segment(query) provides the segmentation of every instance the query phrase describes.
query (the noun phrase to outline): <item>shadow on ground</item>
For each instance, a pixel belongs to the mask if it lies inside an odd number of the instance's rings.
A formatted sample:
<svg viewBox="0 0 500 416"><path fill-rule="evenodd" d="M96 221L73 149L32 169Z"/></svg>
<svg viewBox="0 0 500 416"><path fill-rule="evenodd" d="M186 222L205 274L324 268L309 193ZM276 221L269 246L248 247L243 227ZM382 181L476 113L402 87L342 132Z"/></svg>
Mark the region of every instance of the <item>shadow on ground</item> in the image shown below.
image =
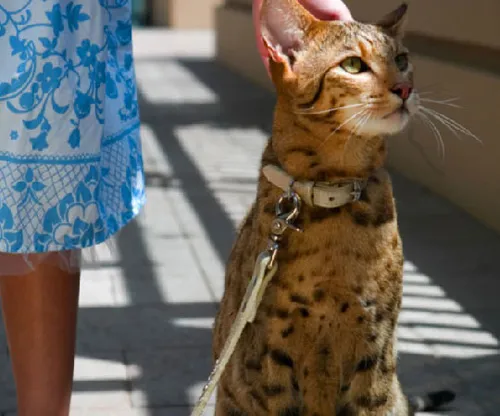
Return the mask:
<svg viewBox="0 0 500 416"><path fill-rule="evenodd" d="M435 343L459 351L451 357L436 358L425 353L401 353L400 369L406 390L414 392L443 387L455 388L462 398L456 403L461 414L482 416L498 414L499 400L494 397L500 386L500 361L497 356L489 356L482 350L485 345L473 336L474 331L488 332L500 340L500 325L498 299L500 267L497 257L500 252L500 238L451 205L436 198L432 194L395 174L395 190L406 257L416 268L418 272L431 278L433 284L442 288L448 298L457 302L461 308L448 311L452 315L469 314L479 325L465 325L469 337L430 341L430 351L435 352ZM75 391L97 391L116 390L118 385L129 391L141 391L133 400L135 405L152 407L185 406L193 399L189 392L192 387L205 381L211 367L210 356L211 333L209 328L181 328L172 322L178 318L213 318L216 306L215 302L199 303L165 304L153 276L155 264L150 258L138 224L134 221L118 238L118 248L131 306L111 308L83 308L80 315L79 337L86 342L79 344L79 356L108 359L110 351L122 351L126 363L139 369L140 375L135 381L76 382ZM176 127L203 123L221 128L258 128L269 132L273 108L272 95L209 60L184 59L175 61L217 95L217 102L202 104L172 103L152 103L141 97L142 121L152 128L172 169L172 177L165 177L154 172L147 172L148 184L157 187L169 187L174 179L195 211L220 261L225 262L235 236L235 227L220 202L211 191L203 174L179 141L174 131ZM406 310L436 314L448 310L431 296L419 295L420 304ZM452 318L438 325L416 321L409 324L409 328L463 331L465 324L456 324ZM465 353L472 348L480 350L458 359L460 350ZM146 297L151 300L146 306L139 301Z"/></svg>

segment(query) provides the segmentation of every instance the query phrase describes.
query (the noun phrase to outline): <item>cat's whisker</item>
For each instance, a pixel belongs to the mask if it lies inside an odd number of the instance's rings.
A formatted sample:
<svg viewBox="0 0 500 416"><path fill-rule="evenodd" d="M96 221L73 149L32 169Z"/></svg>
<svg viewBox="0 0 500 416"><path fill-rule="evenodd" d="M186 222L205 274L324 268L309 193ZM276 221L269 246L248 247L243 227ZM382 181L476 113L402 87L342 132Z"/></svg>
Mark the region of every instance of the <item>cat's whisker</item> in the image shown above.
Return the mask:
<svg viewBox="0 0 500 416"><path fill-rule="evenodd" d="M361 121L355 126L351 135L357 135L370 119L372 117L372 113L370 109L368 109L366 115L363 115Z"/></svg>
<svg viewBox="0 0 500 416"><path fill-rule="evenodd" d="M448 104L460 100L460 97L454 96L450 96L450 94L443 94L448 95L449 98L440 98L436 97L436 91L422 91L415 88L415 93L420 101L430 102L438 104ZM453 104L459 108L463 108L457 104ZM441 95L442 97L442 94L438 94Z"/></svg>
<svg viewBox="0 0 500 416"><path fill-rule="evenodd" d="M437 100L425 98L420 98L421 103L422 102L439 104L444 105L445 105L456 108L463 108L462 106L455 104L451 103L454 101L458 100L460 98L456 97L454 98L443 100Z"/></svg>
<svg viewBox="0 0 500 416"><path fill-rule="evenodd" d="M415 91L420 95L438 94L443 95L450 95L450 92L443 88L437 83L433 83L431 84L427 84L423 86L420 86L420 88L415 88Z"/></svg>
<svg viewBox="0 0 500 416"><path fill-rule="evenodd" d="M420 115L427 121L429 127L431 128L435 135L436 140L438 143L439 148L438 152L441 151L441 158L443 162L445 160L446 152L445 143L442 135L438 127L427 115L423 114Z"/></svg>
<svg viewBox="0 0 500 416"><path fill-rule="evenodd" d="M350 140L353 135L358 135L362 128L365 126L372 116L372 111L369 109L368 108L366 115L364 115L361 121L353 130L349 139Z"/></svg>
<svg viewBox="0 0 500 416"><path fill-rule="evenodd" d="M353 134L358 134L361 129L363 128L372 116L372 112L368 108L367 113L362 120L355 128L353 132L355 133Z"/></svg>
<svg viewBox="0 0 500 416"><path fill-rule="evenodd" d="M366 111L366 109L363 109L351 116L346 120L342 123L326 137L323 141L322 146L326 143L328 139L343 127Z"/></svg>
<svg viewBox="0 0 500 416"><path fill-rule="evenodd" d="M432 94L435 92L431 91L415 91L417 92L419 96Z"/></svg>
<svg viewBox="0 0 500 416"><path fill-rule="evenodd" d="M441 102L447 103L459 100L461 98L459 97L452 97L452 98L440 100L433 100L435 101L433 102L443 103ZM425 100L432 101L433 101L432 99L427 99Z"/></svg>
<svg viewBox="0 0 500 416"><path fill-rule="evenodd" d="M323 110L313 111L294 111L294 114L315 115L323 114L344 109L354 108L359 107L364 105L366 105L361 103L359 104L355 104L349 105L333 108L331 108Z"/></svg>
<svg viewBox="0 0 500 416"><path fill-rule="evenodd" d="M421 107L421 112L420 114L424 113L428 115L428 116L431 115L436 119L442 124L450 130L450 131L458 140L462 140L462 139L454 128L448 124L446 120L439 119L438 116L434 114L429 111L430 109L425 108Z"/></svg>
<svg viewBox="0 0 500 416"><path fill-rule="evenodd" d="M420 110L424 112L430 116L432 116L439 121L451 131L457 131L476 140L478 143L482 144L482 140L477 137L477 136L464 126L459 123L453 119L435 110L426 107L420 106Z"/></svg>
<svg viewBox="0 0 500 416"><path fill-rule="evenodd" d="M445 154L444 150L441 149L445 147L443 145L441 142L441 135L439 131L435 125L430 121L428 117L420 113L419 117L424 124L431 130L433 136L436 141L437 145L437 149L438 155L439 155L441 156L441 160L444 160Z"/></svg>
<svg viewBox="0 0 500 416"><path fill-rule="evenodd" d="M438 148L438 154L442 155L441 159L444 160L445 156L445 147L444 142L442 138L442 136L435 124L431 121L427 115L423 113L417 113L417 114L422 121L428 126L433 133L433 135L437 142Z"/></svg>
<svg viewBox="0 0 500 416"><path fill-rule="evenodd" d="M368 108L363 111L367 113L365 114L361 114L359 120L356 121L352 129L351 128L351 133L350 135L344 144L343 150L344 148L344 151L347 146L353 135L357 134L358 131L364 126L371 116L371 112Z"/></svg>

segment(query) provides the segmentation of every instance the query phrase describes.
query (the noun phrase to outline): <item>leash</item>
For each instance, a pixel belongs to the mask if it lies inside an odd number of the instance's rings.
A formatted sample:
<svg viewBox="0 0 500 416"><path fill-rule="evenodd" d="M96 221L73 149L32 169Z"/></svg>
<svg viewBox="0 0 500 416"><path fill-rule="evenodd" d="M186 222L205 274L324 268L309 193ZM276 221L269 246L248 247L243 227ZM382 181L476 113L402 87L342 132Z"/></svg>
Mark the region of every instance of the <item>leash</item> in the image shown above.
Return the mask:
<svg viewBox="0 0 500 416"><path fill-rule="evenodd" d="M276 260L280 242L284 233L289 229L298 232L303 232L293 224L300 213L302 200L308 205L326 208L335 208L359 200L361 192L366 185L366 181L356 179L339 183L298 182L281 169L273 165L268 165L263 168L263 174L271 183L285 191L276 203L275 210L276 215L272 223L268 243L266 250L259 254L256 261L251 279L238 312L220 356L215 363L214 367L190 416L202 416L223 372L229 361L246 326L253 322L267 286L277 271L278 265Z"/></svg>
<svg viewBox="0 0 500 416"><path fill-rule="evenodd" d="M303 232L293 224L300 212L301 206L301 198L290 186L288 191L280 197L275 207L276 215L272 223L267 249L259 254L256 261L251 279L239 310L223 349L193 410L190 416L202 416L226 366L229 361L246 326L254 321L259 306L261 302L267 286L278 270L277 256L280 242L284 233L289 229L299 232Z"/></svg>

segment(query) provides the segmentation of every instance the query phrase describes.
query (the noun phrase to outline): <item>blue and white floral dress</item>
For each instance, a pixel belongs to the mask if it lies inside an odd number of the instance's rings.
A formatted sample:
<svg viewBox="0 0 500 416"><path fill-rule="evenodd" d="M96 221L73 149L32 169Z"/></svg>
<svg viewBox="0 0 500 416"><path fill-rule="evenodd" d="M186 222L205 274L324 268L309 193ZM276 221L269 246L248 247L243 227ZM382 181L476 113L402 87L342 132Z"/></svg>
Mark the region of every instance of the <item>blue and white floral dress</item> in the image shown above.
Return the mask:
<svg viewBox="0 0 500 416"><path fill-rule="evenodd" d="M137 215L145 200L143 166L139 133L139 113L132 51L131 0L0 0L0 253L39 253L86 248L105 241Z"/></svg>

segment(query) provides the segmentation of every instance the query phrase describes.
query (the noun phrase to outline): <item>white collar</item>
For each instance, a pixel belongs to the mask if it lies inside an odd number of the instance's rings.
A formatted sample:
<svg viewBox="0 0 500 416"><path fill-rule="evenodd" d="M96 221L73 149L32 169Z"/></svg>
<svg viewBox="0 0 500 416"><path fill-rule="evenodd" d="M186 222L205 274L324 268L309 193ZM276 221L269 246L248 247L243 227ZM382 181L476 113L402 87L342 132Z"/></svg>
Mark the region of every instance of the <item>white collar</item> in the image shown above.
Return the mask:
<svg viewBox="0 0 500 416"><path fill-rule="evenodd" d="M359 200L362 191L366 185L367 180L359 179L353 179L335 183L307 181L296 181L288 174L280 168L274 165L267 165L263 167L263 173L269 182L287 192L290 188L296 192L307 205L328 208L335 208Z"/></svg>

